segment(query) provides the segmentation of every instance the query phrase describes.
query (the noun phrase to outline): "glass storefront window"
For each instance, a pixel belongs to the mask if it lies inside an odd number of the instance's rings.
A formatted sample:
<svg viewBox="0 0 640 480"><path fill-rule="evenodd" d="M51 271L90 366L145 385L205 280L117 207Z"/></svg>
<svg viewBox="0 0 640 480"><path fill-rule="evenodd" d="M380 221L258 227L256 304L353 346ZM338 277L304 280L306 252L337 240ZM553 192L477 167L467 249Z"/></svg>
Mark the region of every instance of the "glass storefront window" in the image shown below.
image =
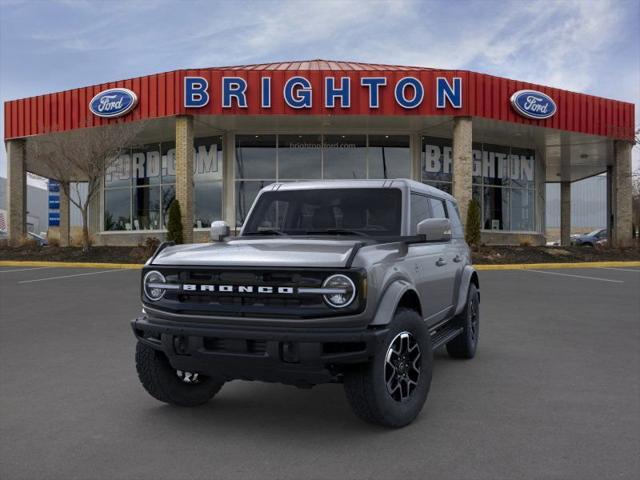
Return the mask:
<svg viewBox="0 0 640 480"><path fill-rule="evenodd" d="M105 190L104 203L104 230L109 231L120 231L131 230L130 208L131 206L131 188L120 188L118 189L109 189Z"/></svg>
<svg viewBox="0 0 640 480"><path fill-rule="evenodd" d="M161 178L161 165L160 144L152 144L133 148L131 152L132 174L133 186L159 185Z"/></svg>
<svg viewBox="0 0 640 480"><path fill-rule="evenodd" d="M535 201L534 190L515 189L511 189L510 204L510 229L514 231L530 231L534 229L535 223L533 214L535 210L533 206Z"/></svg>
<svg viewBox="0 0 640 480"><path fill-rule="evenodd" d="M236 154L235 177L245 179L263 179L267 178L272 179L276 178L276 135L236 135Z"/></svg>
<svg viewBox="0 0 640 480"><path fill-rule="evenodd" d="M131 183L131 158L130 151L128 150L119 155L106 170L105 179L105 187L118 187L129 186Z"/></svg>
<svg viewBox="0 0 640 480"><path fill-rule="evenodd" d="M326 179L363 179L367 178L366 164L367 159L366 144L366 135L327 135L324 137L323 150L323 177Z"/></svg>
<svg viewBox="0 0 640 480"><path fill-rule="evenodd" d="M171 203L175 198L175 185L163 185L161 189L161 202L162 210L163 226L166 226L168 222L168 213Z"/></svg>
<svg viewBox="0 0 640 480"><path fill-rule="evenodd" d="M206 228L210 227L211 222L222 218L222 181L217 182L197 183L194 186L194 215L195 219L194 224L194 228Z"/></svg>
<svg viewBox="0 0 640 480"><path fill-rule="evenodd" d="M322 135L278 135L278 179L320 179L322 176Z"/></svg>
<svg viewBox="0 0 640 480"><path fill-rule="evenodd" d="M530 149L512 148L510 154L510 184L512 187L529 188L535 188L534 178L535 166L535 151Z"/></svg>
<svg viewBox="0 0 640 480"><path fill-rule="evenodd" d="M508 207L509 189L497 187L484 187L483 204L484 204L483 227L486 230L509 230L508 213Z"/></svg>
<svg viewBox="0 0 640 480"><path fill-rule="evenodd" d="M382 179L393 178L409 178L411 174L411 156L410 151L409 136L405 135L370 135L368 139L369 140L368 155L368 178Z"/></svg>
<svg viewBox="0 0 640 480"><path fill-rule="evenodd" d="M438 182L426 181L425 184L432 186L441 190L447 193L452 194L452 184L447 182Z"/></svg>
<svg viewBox="0 0 640 480"><path fill-rule="evenodd" d="M175 142L163 142L161 145L161 179L163 184L175 183Z"/></svg>
<svg viewBox="0 0 640 480"><path fill-rule="evenodd" d="M160 187L139 187L133 189L133 213L132 230L155 230L160 229Z"/></svg>
<svg viewBox="0 0 640 480"><path fill-rule="evenodd" d="M196 139L194 143L195 147L194 156L194 182L222 181L222 137L218 136Z"/></svg>
<svg viewBox="0 0 640 480"><path fill-rule="evenodd" d="M422 158L421 162L422 182L452 182L452 153L451 140L431 137L422 137Z"/></svg>

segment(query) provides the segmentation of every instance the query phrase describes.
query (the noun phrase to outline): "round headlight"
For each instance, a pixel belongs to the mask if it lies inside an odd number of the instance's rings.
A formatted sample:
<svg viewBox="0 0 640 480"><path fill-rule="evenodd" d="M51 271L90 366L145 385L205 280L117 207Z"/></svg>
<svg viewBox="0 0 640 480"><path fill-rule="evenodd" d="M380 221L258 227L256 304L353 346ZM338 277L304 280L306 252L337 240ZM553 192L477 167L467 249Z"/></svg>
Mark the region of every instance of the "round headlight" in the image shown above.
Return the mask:
<svg viewBox="0 0 640 480"><path fill-rule="evenodd" d="M149 271L145 276L143 281L144 291L146 297L153 301L157 301L161 299L164 295L166 290L158 285L166 283L165 277L161 273L157 271Z"/></svg>
<svg viewBox="0 0 640 480"><path fill-rule="evenodd" d="M345 275L340 274L336 274L327 278L323 284L323 289L329 291L323 295L324 300L331 306L335 308L344 308L352 303L356 295L356 289L352 280Z"/></svg>

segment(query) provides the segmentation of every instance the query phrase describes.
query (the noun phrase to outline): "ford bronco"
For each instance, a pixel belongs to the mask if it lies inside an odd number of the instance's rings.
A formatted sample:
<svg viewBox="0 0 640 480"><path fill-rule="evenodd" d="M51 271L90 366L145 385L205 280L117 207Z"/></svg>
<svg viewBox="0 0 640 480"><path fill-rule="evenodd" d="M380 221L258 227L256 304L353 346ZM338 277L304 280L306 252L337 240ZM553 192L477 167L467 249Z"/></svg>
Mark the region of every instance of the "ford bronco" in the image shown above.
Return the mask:
<svg viewBox="0 0 640 480"><path fill-rule="evenodd" d="M367 421L390 427L406 426L420 413L431 385L433 351L443 345L453 358L474 358L479 330L479 277L472 266L455 199L440 190L409 180L365 180L277 183L261 189L238 236L232 238L226 222L211 223L211 244L161 245L143 269L141 281L142 314L131 323L137 341L136 364L141 384L157 400L180 406L197 406L210 400L226 382L236 379L278 382L307 388L325 382L343 383L349 403L356 414Z"/></svg>

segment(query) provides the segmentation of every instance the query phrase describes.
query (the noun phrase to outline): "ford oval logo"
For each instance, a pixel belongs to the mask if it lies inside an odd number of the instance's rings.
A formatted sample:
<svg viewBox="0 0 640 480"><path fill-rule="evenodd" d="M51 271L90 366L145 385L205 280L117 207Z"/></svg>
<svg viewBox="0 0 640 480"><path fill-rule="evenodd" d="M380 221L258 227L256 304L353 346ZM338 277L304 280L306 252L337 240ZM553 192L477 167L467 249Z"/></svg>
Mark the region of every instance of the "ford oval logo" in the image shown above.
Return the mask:
<svg viewBox="0 0 640 480"><path fill-rule="evenodd" d="M138 99L136 94L131 90L123 88L112 88L101 92L92 98L89 104L89 108L94 115L105 118L113 118L122 116L128 113L137 105Z"/></svg>
<svg viewBox="0 0 640 480"><path fill-rule="evenodd" d="M511 97L511 103L514 109L522 116L533 119L547 119L553 116L556 112L557 108L555 103L552 98L545 94L534 90L521 90L514 93Z"/></svg>

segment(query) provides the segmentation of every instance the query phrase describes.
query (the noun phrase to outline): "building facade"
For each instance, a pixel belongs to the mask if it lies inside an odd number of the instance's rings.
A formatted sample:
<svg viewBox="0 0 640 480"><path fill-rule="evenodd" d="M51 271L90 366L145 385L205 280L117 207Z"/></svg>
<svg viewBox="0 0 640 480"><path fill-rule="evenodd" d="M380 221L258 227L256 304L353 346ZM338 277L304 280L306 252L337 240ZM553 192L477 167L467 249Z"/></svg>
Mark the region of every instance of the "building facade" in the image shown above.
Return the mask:
<svg viewBox="0 0 640 480"><path fill-rule="evenodd" d="M176 71L24 99L5 102L5 137L8 155L10 226L12 239L22 234L24 212L21 190L27 170L49 178L46 167L28 158L25 143L79 129L106 128L112 123L138 123L143 126L137 138L111 163L90 212L90 230L98 244L136 244L151 236L163 238L169 204L176 197L181 203L186 241L206 241L210 222L221 219L239 228L257 192L267 184L302 180L412 178L448 191L457 198L463 219L472 197L481 204L484 243L545 243L545 183L560 182L562 195L561 222L563 241L570 234L570 182L608 172L610 226L614 240L623 245L631 240L631 149L634 125L633 104L466 71L315 60L311 61ZM68 229L69 208L60 207L60 229Z"/></svg>

